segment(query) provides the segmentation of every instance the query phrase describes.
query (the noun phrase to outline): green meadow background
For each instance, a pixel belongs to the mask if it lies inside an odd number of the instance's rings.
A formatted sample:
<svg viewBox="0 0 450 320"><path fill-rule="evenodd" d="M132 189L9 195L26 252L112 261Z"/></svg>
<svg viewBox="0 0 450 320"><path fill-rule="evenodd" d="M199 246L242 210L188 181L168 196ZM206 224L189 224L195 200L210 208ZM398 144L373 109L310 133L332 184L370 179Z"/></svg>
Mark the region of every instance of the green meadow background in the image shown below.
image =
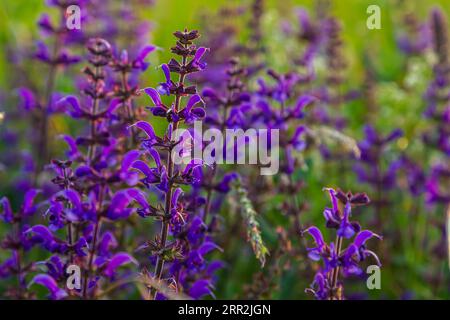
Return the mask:
<svg viewBox="0 0 450 320"><path fill-rule="evenodd" d="M343 23L343 36L351 63L351 70L349 74L357 80L362 78L364 63L361 58L362 52L368 48L376 59L375 64L379 73L387 80L393 80L402 66L402 57L395 44L394 32L402 14L407 10L416 13L419 18L425 18L428 14L430 8L439 5L445 12L450 13L450 1L442 0L427 1L415 0L384 0L346 0L338 1L334 0L332 4L332 11ZM168 48L173 44L172 31L186 27L192 29L197 28L201 30L201 26L208 23L208 18L204 19L202 14L215 12L224 5L245 5L251 1L221 0L155 0L155 5L150 8L144 8L138 12L143 18L151 21L154 25L152 36L152 42L162 48ZM35 0L2 1L0 5L0 46L10 43L22 43L31 41L36 38L38 30L35 24L40 14L46 10L44 1ZM313 8L314 1L285 0L281 1L271 0L265 0L269 16L289 18L294 22L295 14L292 8L298 6ZM366 25L366 8L372 4L380 5L382 13L382 30L367 30ZM4 50L0 50L0 83L2 87L8 85L8 64ZM158 56L153 58L165 62L171 53L167 50L160 52Z"/></svg>

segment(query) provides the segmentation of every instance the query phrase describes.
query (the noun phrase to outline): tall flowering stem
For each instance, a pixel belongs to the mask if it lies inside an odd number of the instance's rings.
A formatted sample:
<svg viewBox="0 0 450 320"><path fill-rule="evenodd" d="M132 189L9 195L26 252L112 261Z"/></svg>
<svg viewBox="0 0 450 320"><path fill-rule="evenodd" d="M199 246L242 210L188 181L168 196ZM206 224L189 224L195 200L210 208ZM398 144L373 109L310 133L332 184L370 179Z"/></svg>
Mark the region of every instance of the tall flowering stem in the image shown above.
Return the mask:
<svg viewBox="0 0 450 320"><path fill-rule="evenodd" d="M362 230L358 222L350 220L353 207L369 204L369 199L365 193L358 193L354 195L350 192L347 193L329 188L324 189L329 193L332 205L331 208L326 207L323 213L326 220L326 228L336 229L336 241L329 244L326 243L319 228L312 226L302 232L311 235L315 241L316 247L307 248L309 258L314 261L323 260L323 265L316 274L312 286L305 291L312 293L317 299L324 300L340 300L344 299L343 290L343 283L338 278L342 272L344 276L355 275L361 275L363 272L360 263L370 256L374 258L378 265L381 266L380 262L376 254L366 248L366 241L373 237L382 238L369 230ZM346 239L353 239L345 248L344 244Z"/></svg>
<svg viewBox="0 0 450 320"><path fill-rule="evenodd" d="M167 162L169 182L168 190L165 196L165 213L168 217L170 215L172 208L172 194L174 190L173 181L174 165L172 157L172 147L170 147L167 152ZM182 70L186 68L187 58L189 52L182 51L179 53L183 52L181 65L179 71L180 71L179 76L178 85L177 83L178 88L183 88L186 74ZM166 219L164 219L162 224L161 233L161 248L164 248L166 246L167 238L169 230L169 221ZM155 276L158 280L161 279L164 263L164 258L158 255L155 271ZM173 109L173 113L177 113L179 109L182 96L183 92L175 92L175 101ZM180 42L182 50L187 50L187 46L191 43L190 39L184 35L182 35L180 40L185 40ZM176 131L178 127L178 122L173 122L173 130ZM188 32L185 30L185 34Z"/></svg>
<svg viewBox="0 0 450 320"><path fill-rule="evenodd" d="M133 167L144 173L147 177L141 181L148 186L152 183L158 183L157 188L164 193L164 203L162 213L156 208L151 208L141 199L137 200L141 204L145 204L141 214L143 216L151 215L159 217L162 221L159 239L151 246L157 254L154 276L158 281L162 278L165 261L177 255L175 246L168 246L168 237L170 227L176 232L184 220L182 211L178 211L179 207L178 200L183 192L176 185L181 184L190 184L194 182L194 170L199 165L194 158L181 173L177 168L173 158L179 145L183 145L180 138L175 134L181 122L188 124L197 119L205 118L205 110L201 107L195 106L202 101L198 94L195 86L187 86L185 82L187 75L203 70L207 66L200 61L207 49L203 47L196 47L192 42L200 36L197 30L191 31L186 29L182 32L178 31L173 34L177 39L176 46L171 48L171 52L181 57L181 62L173 58L168 63L161 66L166 78L165 82L160 84L158 90L151 88L144 89L155 105L150 109L154 116L165 117L169 124L164 138L156 137L150 124L142 121L134 125L146 132L148 139L144 140L143 146L153 158L157 166L153 172L146 164L139 160L134 163ZM174 101L170 108L163 104L159 93L175 96ZM154 148L160 148L166 152L166 165L162 164L159 152ZM185 106L181 109L181 104L183 96L191 96ZM171 73L179 74L177 83L171 80ZM151 297L156 298L158 293L152 288L149 293Z"/></svg>
<svg viewBox="0 0 450 320"><path fill-rule="evenodd" d="M84 71L90 78L92 83L90 88L86 89L85 92L92 97L92 103L90 125L90 140L88 148L87 163L91 166L96 156L96 146L99 142L99 137L97 137L97 126L102 117L98 117L98 109L100 100L105 98L105 93L103 89L104 85L104 79L105 75L102 69L105 66L110 62L111 56L111 48L108 42L102 39L99 38L91 40L88 46L88 49L92 55L89 61L94 68L93 72L88 66ZM88 264L85 273L83 291L83 296L86 300L88 293L88 289L89 279L93 264L101 222L101 217L99 216L96 220L91 248L89 253ZM98 211L100 211L102 206L103 196L106 187L102 184L100 188L98 199Z"/></svg>

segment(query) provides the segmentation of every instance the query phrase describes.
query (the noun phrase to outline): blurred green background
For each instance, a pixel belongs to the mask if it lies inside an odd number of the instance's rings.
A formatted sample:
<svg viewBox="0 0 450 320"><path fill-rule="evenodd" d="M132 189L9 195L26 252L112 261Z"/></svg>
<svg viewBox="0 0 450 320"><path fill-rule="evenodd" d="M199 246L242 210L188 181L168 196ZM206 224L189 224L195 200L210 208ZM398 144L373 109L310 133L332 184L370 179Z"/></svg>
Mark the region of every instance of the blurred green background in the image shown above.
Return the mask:
<svg viewBox="0 0 450 320"><path fill-rule="evenodd" d="M332 13L340 19L344 25L343 36L352 71L348 73L355 81L362 80L364 63L361 58L363 51L369 48L372 56L376 58L374 62L378 72L387 80L393 80L402 66L402 60L394 39L394 32L401 20L401 16L407 11L413 12L421 19L426 18L431 7L438 5L446 12L450 14L450 1L442 0L427 1L413 0L406 1L396 0L347 0L343 1L332 1ZM171 35L173 31L187 27L191 29L197 28L201 29L202 25L209 23L208 18L204 19L200 14L216 12L221 6L246 5L251 1L221 0L210 1L202 0L155 0L155 5L150 8L145 8L138 13L155 25L152 34L152 43L162 48L169 48L173 42ZM40 14L46 11L44 1L36 0L20 1L3 1L0 5L0 46L4 46L7 42L21 44L29 42L36 38L38 30L35 24ZM265 5L268 11L266 19L270 23L271 18L285 18L295 21L295 12L291 9L297 6L312 8L314 4L314 0L303 1L295 0L278 1L274 0L266 0ZM379 5L382 12L382 30L370 30L366 29L367 7L373 4ZM0 50L0 83L2 87L8 84L8 63L4 50ZM154 60L166 61L170 55L168 49L160 52L158 57L152 56ZM155 77L155 73L149 72L149 80ZM209 15L213 21L215 16Z"/></svg>

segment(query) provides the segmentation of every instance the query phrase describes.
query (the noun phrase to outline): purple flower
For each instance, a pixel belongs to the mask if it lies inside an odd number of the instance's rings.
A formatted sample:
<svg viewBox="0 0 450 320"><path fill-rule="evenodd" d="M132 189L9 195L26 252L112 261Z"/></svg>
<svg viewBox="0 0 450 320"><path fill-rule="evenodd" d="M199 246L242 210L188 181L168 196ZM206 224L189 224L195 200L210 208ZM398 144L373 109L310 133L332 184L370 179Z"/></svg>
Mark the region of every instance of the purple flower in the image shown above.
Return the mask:
<svg viewBox="0 0 450 320"><path fill-rule="evenodd" d="M30 286L34 284L38 284L47 288L50 294L49 293L49 298L54 300L58 300L63 299L68 296L67 292L60 288L58 286L54 278L53 279L50 275L44 274L37 274L32 280L29 285Z"/></svg>
<svg viewBox="0 0 450 320"><path fill-rule="evenodd" d="M361 231L358 223L349 221L352 206L364 205L369 202L367 195L360 193L353 195L350 191L346 194L341 191L337 191L327 187L332 203L332 208L326 208L324 213L327 223L327 227L337 229L336 234L336 243L332 242L328 245L325 241L319 228L313 226L306 229L302 233L308 232L314 239L316 246L311 248L307 248L309 258L315 261L323 260L323 267L316 274L313 282L310 287L305 291L313 293L316 299L324 299L339 300L343 299L343 284L338 278L341 271L345 276L352 275L360 275L362 271L360 263L370 256L374 258L378 265L381 265L377 256L373 251L366 249L366 243L370 238L375 237L381 239L381 237L368 230ZM353 241L345 249L343 246L343 240L353 238Z"/></svg>
<svg viewBox="0 0 450 320"><path fill-rule="evenodd" d="M136 265L138 265L138 263L132 256L127 253L123 252L122 252L115 254L106 264L103 274L108 277L113 277L117 269L122 266L128 264L132 263Z"/></svg>

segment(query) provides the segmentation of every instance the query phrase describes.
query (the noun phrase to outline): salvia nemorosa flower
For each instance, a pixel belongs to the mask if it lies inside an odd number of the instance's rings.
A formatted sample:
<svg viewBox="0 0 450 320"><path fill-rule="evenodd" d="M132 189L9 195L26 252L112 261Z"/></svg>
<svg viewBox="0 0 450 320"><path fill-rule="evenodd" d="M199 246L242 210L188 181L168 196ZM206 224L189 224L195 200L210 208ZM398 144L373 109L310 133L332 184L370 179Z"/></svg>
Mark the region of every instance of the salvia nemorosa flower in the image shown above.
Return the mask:
<svg viewBox="0 0 450 320"><path fill-rule="evenodd" d="M343 290L343 283L339 278L341 272L344 276L357 275L363 274L361 263L368 258L373 258L378 265L381 266L380 262L376 254L366 247L366 242L371 238L375 237L380 239L381 237L369 230L362 230L358 223L350 220L352 216L352 211L355 206L365 205L369 203L369 199L367 195L363 193L353 194L351 192L345 193L339 190L335 190L331 188L325 188L330 196L332 207L324 210L324 216L326 220L326 227L336 229L336 242L327 243L324 238L319 228L312 226L302 232L311 235L316 245L308 248L308 257L314 261L322 261L323 265L316 274L310 288L305 291L313 293L315 298L321 300L339 300L344 299Z"/></svg>
<svg viewBox="0 0 450 320"><path fill-rule="evenodd" d="M187 293L195 298L212 293L214 264L206 262L204 255L217 247L205 233L206 227L200 216L195 216L193 204L184 197L180 186L194 184L199 181L202 161L195 158L182 168L179 164L174 162L173 154L177 145L187 143L185 152L191 152L189 139L191 135L181 137L175 134L181 124L189 124L195 120L202 120L206 114L203 106L204 102L198 94L195 85L187 85L187 76L203 70L206 66L202 59L208 48L194 46L194 42L199 36L198 31L175 31L176 45L171 48L172 53L180 57L180 61L174 58L160 67L165 76L165 81L156 88L147 88L143 91L148 95L153 104L149 109L154 116L166 118L168 125L164 137L158 137L149 122L140 121L132 126L144 131L146 137L142 141L142 153L150 156L155 166L150 166L146 161L135 160L130 167L139 171L145 176L140 181L148 188L156 187L164 200L163 205L151 206L144 197L134 197L141 207L137 211L142 217L152 216L161 220L161 233L153 240L148 241L139 248L151 251L151 261L155 262L155 271L153 276L157 279L170 279L176 291ZM173 96L173 102L169 105L164 103L161 95ZM151 298L163 298L150 289ZM183 107L183 97L189 97ZM178 75L178 79L173 79L173 75ZM163 266L170 266L167 271ZM163 156L168 159L163 162Z"/></svg>
<svg viewBox="0 0 450 320"><path fill-rule="evenodd" d="M57 103L64 106L68 114L79 121L86 120L90 129L88 134L74 138L66 135L62 138L69 144L68 160L53 160L52 167L56 175L52 182L61 189L46 201L48 208L44 215L49 225L40 224L32 226L25 231L26 236L52 254L52 259L42 263L48 268L49 276L37 275L32 282L46 286L54 299L68 296L78 296L86 299L96 296L100 285L117 278L117 268L130 263L138 263L129 253L113 253L117 246L117 240L111 232L102 229L102 223L112 223L129 218L135 211L131 206L140 191L126 186L137 184L137 174L128 172L132 162L139 157L139 152L131 151L124 154L119 162L116 158L117 142L120 137L111 128L117 120L117 109L124 106L122 97L110 97L105 78L107 73L104 69L111 63L111 46L107 41L97 38L88 41L87 46L89 53L88 61L90 65L83 70L87 78L87 83L83 90L85 97L82 101L74 96L67 96ZM83 282L81 289L67 290L63 287L67 277L65 270L72 263L83 269ZM56 259L64 272L55 272ZM56 235L61 229L65 230L65 238ZM138 64L142 64L145 55ZM60 290L56 290L56 286L60 286Z"/></svg>

